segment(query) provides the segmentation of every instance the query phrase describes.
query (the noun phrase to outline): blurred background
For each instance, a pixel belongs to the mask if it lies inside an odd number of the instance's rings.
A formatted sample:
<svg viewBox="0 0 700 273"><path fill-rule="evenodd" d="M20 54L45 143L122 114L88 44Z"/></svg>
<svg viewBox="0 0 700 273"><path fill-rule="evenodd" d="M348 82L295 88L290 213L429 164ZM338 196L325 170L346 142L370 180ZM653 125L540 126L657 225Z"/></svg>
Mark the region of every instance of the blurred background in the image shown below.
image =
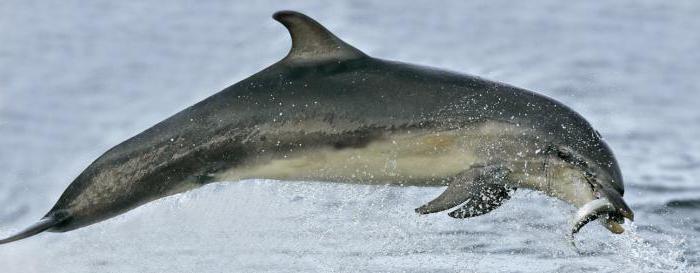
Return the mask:
<svg viewBox="0 0 700 273"><path fill-rule="evenodd" d="M626 199L637 215L625 234L616 237L597 225L588 225L578 237L578 253L565 239L574 208L536 192L519 191L513 199L491 214L468 220L454 220L443 214L418 217L412 210L441 192L441 188L401 188L253 180L209 185L201 189L156 201L113 219L65 234L48 233L0 247L0 272L346 272L369 271L400 272L695 272L700 271L700 77L700 1L593 1L565 2L553 0L521 1L350 1L46 1L4 0L0 2L0 236L5 236L35 221L47 212L73 178L107 149L150 126L283 58L291 45L285 29L270 17L278 9L297 9L318 20L344 40L374 57L428 65L478 75L543 93L569 105L589 120L602 134L618 156L626 181Z"/></svg>

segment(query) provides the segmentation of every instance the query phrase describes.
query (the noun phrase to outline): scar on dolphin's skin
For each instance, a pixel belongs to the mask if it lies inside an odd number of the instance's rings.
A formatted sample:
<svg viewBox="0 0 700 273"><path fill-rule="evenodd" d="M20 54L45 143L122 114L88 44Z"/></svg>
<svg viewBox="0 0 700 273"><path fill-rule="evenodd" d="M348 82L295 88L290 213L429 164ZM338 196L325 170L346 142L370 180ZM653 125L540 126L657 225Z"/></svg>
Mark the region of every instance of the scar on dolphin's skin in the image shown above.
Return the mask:
<svg viewBox="0 0 700 273"><path fill-rule="evenodd" d="M45 216L26 230L1 240L0 244L16 241L45 231L65 232L105 220L157 199L196 188L208 183L256 178L284 180L303 180L382 185L447 186L445 192L415 210L422 215L453 209L448 215L457 218L471 218L488 213L507 201L517 187L536 190L579 207L571 231L572 235L596 218L613 233L622 233L624 218L633 220L633 213L623 200L624 186L621 172L612 151L599 134L582 116L556 100L531 91L478 77L371 57L337 37L313 19L295 11L279 11L272 16L289 30L292 42L291 50L282 60L182 111L108 150L76 177Z"/></svg>

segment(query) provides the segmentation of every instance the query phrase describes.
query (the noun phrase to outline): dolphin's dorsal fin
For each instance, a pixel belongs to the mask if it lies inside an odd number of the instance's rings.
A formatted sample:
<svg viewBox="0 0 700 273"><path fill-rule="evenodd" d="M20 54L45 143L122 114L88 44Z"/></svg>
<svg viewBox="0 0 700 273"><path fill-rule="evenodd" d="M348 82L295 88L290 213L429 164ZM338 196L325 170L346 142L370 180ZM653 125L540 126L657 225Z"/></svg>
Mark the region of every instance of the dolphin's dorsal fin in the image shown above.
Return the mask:
<svg viewBox="0 0 700 273"><path fill-rule="evenodd" d="M292 42L291 50L282 62L301 64L327 61L340 61L366 57L367 55L338 38L319 23L306 15L293 11L279 11L274 14L273 18L283 24L288 30L291 36Z"/></svg>

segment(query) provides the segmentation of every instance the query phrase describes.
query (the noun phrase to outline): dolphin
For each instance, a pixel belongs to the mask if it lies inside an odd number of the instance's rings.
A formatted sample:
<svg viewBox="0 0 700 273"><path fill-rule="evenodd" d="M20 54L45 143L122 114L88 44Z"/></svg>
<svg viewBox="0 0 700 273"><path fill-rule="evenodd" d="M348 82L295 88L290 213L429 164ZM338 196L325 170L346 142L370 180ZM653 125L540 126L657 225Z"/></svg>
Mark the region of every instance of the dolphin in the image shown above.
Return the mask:
<svg viewBox="0 0 700 273"><path fill-rule="evenodd" d="M633 221L633 213L623 199L624 187L620 168L610 148L595 129L580 115L560 102L540 94L487 79L421 66L373 58L338 38L315 20L295 11L279 11L272 16L287 28L291 36L291 50L282 60L182 111L108 150L76 177L49 212L33 226L0 241L4 244L44 232L66 232L108 219L156 199L190 190L212 182L251 179L302 180L389 185L447 187L444 192L415 211L421 215L453 209L448 215L457 218L468 218L485 214L500 206L519 188L535 189L579 208L570 231L571 236L588 223L597 219L614 234L623 232L624 217Z"/></svg>

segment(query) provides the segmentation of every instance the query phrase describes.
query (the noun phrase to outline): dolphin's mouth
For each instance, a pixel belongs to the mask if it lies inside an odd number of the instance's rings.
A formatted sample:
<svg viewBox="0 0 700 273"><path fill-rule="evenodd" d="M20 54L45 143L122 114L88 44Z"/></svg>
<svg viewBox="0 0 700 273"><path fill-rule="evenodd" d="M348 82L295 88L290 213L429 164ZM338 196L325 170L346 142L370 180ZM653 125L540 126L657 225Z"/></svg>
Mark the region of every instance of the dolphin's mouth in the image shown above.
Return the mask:
<svg viewBox="0 0 700 273"><path fill-rule="evenodd" d="M573 225L569 237L572 238L575 233L579 232L582 227L595 220L599 220L603 226L613 233L618 234L623 233L625 229L620 225L624 223L624 217L634 222L634 214L624 201L618 192L611 189L604 188L600 183L596 183L596 187L595 193L599 198L589 202L582 206L577 212L575 216Z"/></svg>
<svg viewBox="0 0 700 273"><path fill-rule="evenodd" d="M624 223L624 218L628 218L632 222L634 218L634 214L622 197L622 194L608 183L601 183L600 179L595 170L589 165L587 160L566 147L558 147L552 146L548 148L550 153L554 153L557 157L575 166L580 167L583 172L583 177L590 187L596 199L589 202L584 205L578 210L569 236L570 238L589 222L600 219L601 224L613 233L619 234L624 232L624 228L620 225Z"/></svg>
<svg viewBox="0 0 700 273"><path fill-rule="evenodd" d="M599 198L587 203L577 211L571 231L570 235L572 238L575 233L579 232L582 227L589 223L597 219L600 219L601 223L610 231L617 234L624 232L624 228L620 224L624 223L623 216L617 212L613 204L606 198Z"/></svg>
<svg viewBox="0 0 700 273"><path fill-rule="evenodd" d="M568 151L563 156L577 165L583 167L585 180L590 185L596 199L585 204L577 211L569 237L571 238L584 226L590 222L599 219L602 225L614 234L619 234L624 232L624 228L620 225L624 223L624 217L634 222L634 213L623 199L622 194L607 183L601 183L598 176L590 168L584 161Z"/></svg>

